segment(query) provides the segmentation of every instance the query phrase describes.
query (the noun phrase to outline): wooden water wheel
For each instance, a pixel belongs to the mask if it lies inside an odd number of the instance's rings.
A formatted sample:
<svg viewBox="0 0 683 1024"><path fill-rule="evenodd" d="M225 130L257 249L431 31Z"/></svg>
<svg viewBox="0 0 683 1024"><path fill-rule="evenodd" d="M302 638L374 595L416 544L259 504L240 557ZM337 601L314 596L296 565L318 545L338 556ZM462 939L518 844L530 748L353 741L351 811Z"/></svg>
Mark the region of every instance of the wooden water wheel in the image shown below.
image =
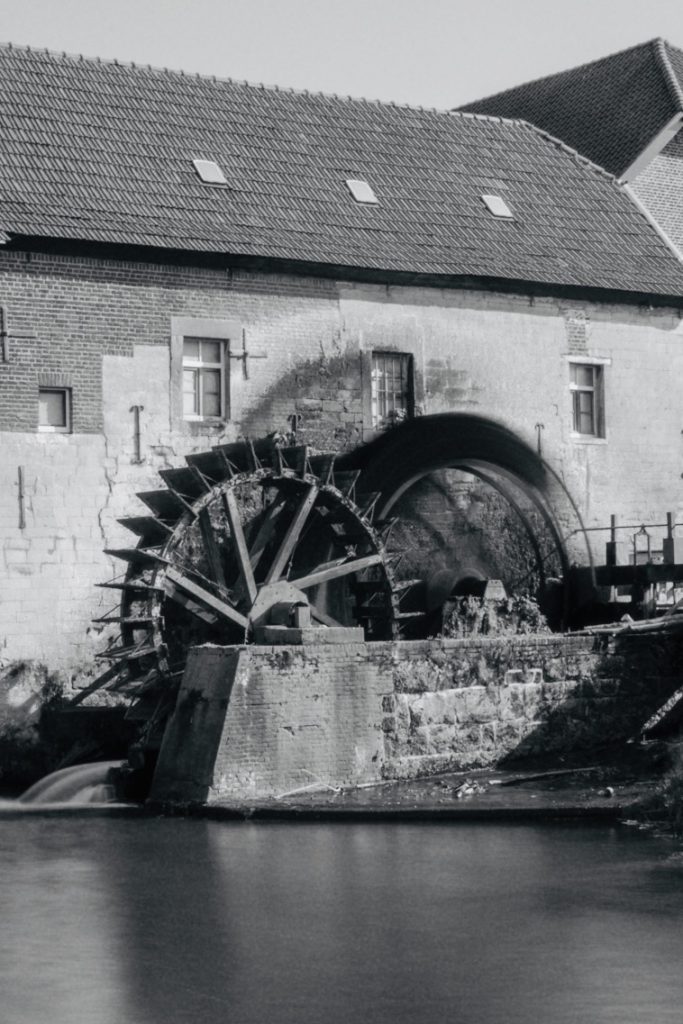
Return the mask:
<svg viewBox="0 0 683 1024"><path fill-rule="evenodd" d="M139 540L136 545L106 552L127 565L123 575L99 586L121 592L120 607L96 621L119 626L121 638L98 656L110 664L88 692L100 686L131 696L133 717L148 719L169 707L190 646L202 643L241 644L257 638L256 625L274 602L299 595L310 608L311 622L322 627L362 624L367 641L398 637L402 621L415 613L402 611L401 600L416 581L396 579L393 569L398 557L387 552L386 542L392 523L373 521L378 494L356 492L358 471L338 471L333 454L312 455L306 446L280 447L270 440L223 445L187 457L185 467L161 471L164 488L137 494L149 512L119 520Z"/></svg>

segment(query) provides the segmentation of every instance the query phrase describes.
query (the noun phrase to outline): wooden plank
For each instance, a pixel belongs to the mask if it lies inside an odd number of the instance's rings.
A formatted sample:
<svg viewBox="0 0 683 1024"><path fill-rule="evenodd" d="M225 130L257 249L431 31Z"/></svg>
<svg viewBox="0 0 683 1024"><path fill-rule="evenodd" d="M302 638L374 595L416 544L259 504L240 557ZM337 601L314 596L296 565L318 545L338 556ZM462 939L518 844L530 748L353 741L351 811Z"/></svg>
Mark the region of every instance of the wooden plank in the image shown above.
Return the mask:
<svg viewBox="0 0 683 1024"><path fill-rule="evenodd" d="M249 553L235 497L233 491L229 490L222 495L225 512L229 523L239 567L240 577L251 604L256 600L257 590Z"/></svg>
<svg viewBox="0 0 683 1024"><path fill-rule="evenodd" d="M166 593L169 598L183 607L188 611L210 624L213 625L217 622L218 616L215 612L205 607L194 600L173 585L169 583L166 589Z"/></svg>
<svg viewBox="0 0 683 1024"><path fill-rule="evenodd" d="M243 628L247 628L248 622L246 618L231 606L182 574L175 568L169 567L166 573L166 581L179 588L218 614L218 616L238 625Z"/></svg>
<svg viewBox="0 0 683 1024"><path fill-rule="evenodd" d="M381 555L376 554L349 561L341 561L321 568L305 576L290 581L291 585L303 590L353 573L359 572L378 564L382 561Z"/></svg>
<svg viewBox="0 0 683 1024"><path fill-rule="evenodd" d="M300 476L304 476L306 469L306 465L310 449L308 445L295 445L285 447L280 450L281 455L284 459L286 464Z"/></svg>
<svg viewBox="0 0 683 1024"><path fill-rule="evenodd" d="M134 592L138 592L142 594L148 594L153 592L163 590L159 584L149 584L131 579L132 580L114 581L94 584L98 588L111 589Z"/></svg>
<svg viewBox="0 0 683 1024"><path fill-rule="evenodd" d="M678 725L683 717L683 687L679 687L646 722L641 731L647 737L660 735L669 731L673 731L674 727Z"/></svg>
<svg viewBox="0 0 683 1024"><path fill-rule="evenodd" d="M317 497L317 487L312 484L306 491L296 511L283 540L266 576L265 583L269 584L279 580L290 558L299 539L304 526Z"/></svg>
<svg viewBox="0 0 683 1024"><path fill-rule="evenodd" d="M104 554L132 563L137 563L147 566L167 565L169 560L148 548L123 548L119 549L105 549Z"/></svg>
<svg viewBox="0 0 683 1024"><path fill-rule="evenodd" d="M162 521L154 516L132 516L117 519L119 523L138 536L143 538L154 547L157 544L163 544L173 532L172 528Z"/></svg>
<svg viewBox="0 0 683 1024"><path fill-rule="evenodd" d="M226 582L219 550L216 540L208 509L205 507L199 512L198 519L203 542L209 565L211 578L224 589L227 590L227 584Z"/></svg>

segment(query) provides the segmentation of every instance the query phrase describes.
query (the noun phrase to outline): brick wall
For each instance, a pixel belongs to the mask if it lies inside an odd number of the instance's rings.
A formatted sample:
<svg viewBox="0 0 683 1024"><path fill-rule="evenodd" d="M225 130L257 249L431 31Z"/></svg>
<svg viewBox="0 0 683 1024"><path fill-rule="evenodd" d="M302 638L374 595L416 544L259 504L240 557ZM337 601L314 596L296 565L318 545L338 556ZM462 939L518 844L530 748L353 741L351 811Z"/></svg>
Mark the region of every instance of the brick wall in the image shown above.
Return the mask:
<svg viewBox="0 0 683 1024"><path fill-rule="evenodd" d="M151 798L184 802L273 798L304 787L347 787L389 778L416 778L447 770L468 769L496 764L506 757L594 748L630 737L680 684L678 649L663 648L655 641L633 639L610 645L591 637L532 637L290 647L195 648L190 656L175 710L162 746Z"/></svg>
<svg viewBox="0 0 683 1024"><path fill-rule="evenodd" d="M158 469L182 464L185 454L245 435L255 437L289 428L295 416L300 440L327 449L353 446L372 429L367 417L367 353L391 348L414 356L417 404L422 412L473 411L502 422L534 447L542 423L543 454L566 482L589 525L605 525L616 510L626 522L663 522L666 510L683 517L683 443L678 381L683 377L682 326L676 311L577 303L477 292L353 284L307 278L0 252L0 300L9 313L10 360L0 364L0 587L0 659L45 661L49 668L84 674L104 638L89 620L108 611L112 602L93 586L121 570L101 552L131 540L116 518L141 511L134 491L158 487ZM214 426L173 421L170 324L179 316L227 322L242 335L230 343L251 353L245 377L241 360L230 362L230 421ZM567 356L582 352L604 360L607 437L590 443L572 438ZM37 393L40 380L61 381L73 390L74 433L37 433ZM142 464L134 461L134 404L141 405ZM25 480L24 526L20 526L18 467ZM593 555L602 560L601 535L597 534Z"/></svg>
<svg viewBox="0 0 683 1024"><path fill-rule="evenodd" d="M683 250L683 132L679 132L632 183L631 187L671 239L679 248Z"/></svg>

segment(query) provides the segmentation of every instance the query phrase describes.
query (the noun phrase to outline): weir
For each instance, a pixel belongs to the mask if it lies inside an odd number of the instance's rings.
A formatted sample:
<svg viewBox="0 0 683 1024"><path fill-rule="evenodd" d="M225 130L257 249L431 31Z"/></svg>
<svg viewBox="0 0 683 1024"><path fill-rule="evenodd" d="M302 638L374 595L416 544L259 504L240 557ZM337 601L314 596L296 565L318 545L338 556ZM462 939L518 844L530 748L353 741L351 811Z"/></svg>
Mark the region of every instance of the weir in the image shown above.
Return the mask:
<svg viewBox="0 0 683 1024"><path fill-rule="evenodd" d="M44 777L28 789L19 799L21 805L44 805L67 804L74 805L111 803L117 800L115 774L125 762L119 759L71 766L58 770Z"/></svg>

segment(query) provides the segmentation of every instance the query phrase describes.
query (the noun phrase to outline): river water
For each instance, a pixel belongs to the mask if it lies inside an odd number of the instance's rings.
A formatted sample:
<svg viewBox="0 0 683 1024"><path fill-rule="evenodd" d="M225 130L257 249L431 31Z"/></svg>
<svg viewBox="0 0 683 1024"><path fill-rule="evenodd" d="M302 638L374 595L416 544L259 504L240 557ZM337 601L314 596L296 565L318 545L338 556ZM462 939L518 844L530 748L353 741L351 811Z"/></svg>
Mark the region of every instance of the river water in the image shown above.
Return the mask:
<svg viewBox="0 0 683 1024"><path fill-rule="evenodd" d="M0 1020L5 1024L334 1024L341 1022L489 1024L679 1024L683 1019L683 855L679 844L626 828L541 825L220 823L178 819L26 818L0 820Z"/></svg>

